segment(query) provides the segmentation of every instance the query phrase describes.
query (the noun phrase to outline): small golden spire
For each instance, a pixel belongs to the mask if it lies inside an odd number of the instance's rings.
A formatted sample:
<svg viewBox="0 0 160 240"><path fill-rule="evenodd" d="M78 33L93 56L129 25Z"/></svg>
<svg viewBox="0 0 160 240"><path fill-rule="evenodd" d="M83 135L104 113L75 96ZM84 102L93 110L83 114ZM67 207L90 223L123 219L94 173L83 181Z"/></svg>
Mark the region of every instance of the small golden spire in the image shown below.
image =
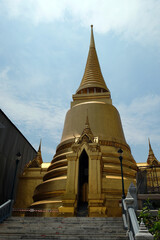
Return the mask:
<svg viewBox="0 0 160 240"><path fill-rule="evenodd" d="M40 142L38 152L41 152L41 145L42 139L40 139Z"/></svg>
<svg viewBox="0 0 160 240"><path fill-rule="evenodd" d="M85 125L84 129L79 140L82 141L83 137L87 135L88 137L87 138L91 140L92 143L94 141L94 137L92 132L90 128L88 114L88 110L87 108L87 112Z"/></svg>
<svg viewBox="0 0 160 240"><path fill-rule="evenodd" d="M43 163L41 152L41 144L42 140L40 140L40 142L38 150L36 156L27 164L27 168L38 168L36 167L40 168L42 163Z"/></svg>
<svg viewBox="0 0 160 240"><path fill-rule="evenodd" d="M86 119L85 128L90 128L89 123L88 115L87 114Z"/></svg>
<svg viewBox="0 0 160 240"><path fill-rule="evenodd" d="M154 155L151 145L150 140L148 137L149 149L149 155Z"/></svg>
<svg viewBox="0 0 160 240"><path fill-rule="evenodd" d="M88 108L87 110L86 121L85 126L88 127L89 127L89 123L88 114Z"/></svg>
<svg viewBox="0 0 160 240"><path fill-rule="evenodd" d="M147 162L149 165L158 164L158 160L156 158L154 154L151 146L150 140L148 137L149 147L149 152Z"/></svg>
<svg viewBox="0 0 160 240"><path fill-rule="evenodd" d="M40 139L40 142L39 147L37 153L36 158L40 165L41 164L43 163L41 152L41 147L42 139Z"/></svg>

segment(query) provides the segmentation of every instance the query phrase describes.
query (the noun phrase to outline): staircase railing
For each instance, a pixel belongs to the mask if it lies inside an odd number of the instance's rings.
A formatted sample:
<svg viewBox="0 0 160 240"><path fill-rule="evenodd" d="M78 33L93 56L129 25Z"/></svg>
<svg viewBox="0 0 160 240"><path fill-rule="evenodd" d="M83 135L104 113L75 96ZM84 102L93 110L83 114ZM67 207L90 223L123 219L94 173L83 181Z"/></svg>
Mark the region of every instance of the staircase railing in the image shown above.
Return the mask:
<svg viewBox="0 0 160 240"><path fill-rule="evenodd" d="M129 238L129 240L134 240L136 235L139 231L139 227L137 219L135 212L135 210L131 207L133 206L128 205L128 206L126 205L129 204L129 203L128 201L127 204L126 203L125 199L123 199L122 202L122 208L124 209L123 212L123 220L125 229L127 229L127 233ZM127 199L127 200L131 200L131 199ZM130 202L131 203L131 201Z"/></svg>
<svg viewBox="0 0 160 240"><path fill-rule="evenodd" d="M131 195L128 191L126 198L122 200L122 216L124 224L124 227L127 231L127 233L129 240L137 240L146 239L151 240L153 239L153 235L149 233L148 229L145 226L142 220L140 226L139 226L136 215L134 207L134 197L133 199Z"/></svg>
<svg viewBox="0 0 160 240"><path fill-rule="evenodd" d="M1 205L0 208L0 223L1 223L7 218L10 216L11 216L12 212L13 200L8 200L8 201Z"/></svg>

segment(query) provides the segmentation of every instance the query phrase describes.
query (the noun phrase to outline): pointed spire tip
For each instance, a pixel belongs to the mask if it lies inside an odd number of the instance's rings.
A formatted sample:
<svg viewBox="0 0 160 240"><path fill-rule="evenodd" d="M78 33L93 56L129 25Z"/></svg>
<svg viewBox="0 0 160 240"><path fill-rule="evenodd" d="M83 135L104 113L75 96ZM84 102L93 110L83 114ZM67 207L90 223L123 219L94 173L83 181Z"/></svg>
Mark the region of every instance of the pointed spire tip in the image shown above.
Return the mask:
<svg viewBox="0 0 160 240"><path fill-rule="evenodd" d="M149 139L148 137L149 149L151 149L150 137Z"/></svg>
<svg viewBox="0 0 160 240"><path fill-rule="evenodd" d="M93 25L91 25L91 34L90 43L90 47L94 47L95 48L94 38L93 31Z"/></svg>
<svg viewBox="0 0 160 240"><path fill-rule="evenodd" d="M41 152L41 147L42 139L40 139L40 142L38 152Z"/></svg>

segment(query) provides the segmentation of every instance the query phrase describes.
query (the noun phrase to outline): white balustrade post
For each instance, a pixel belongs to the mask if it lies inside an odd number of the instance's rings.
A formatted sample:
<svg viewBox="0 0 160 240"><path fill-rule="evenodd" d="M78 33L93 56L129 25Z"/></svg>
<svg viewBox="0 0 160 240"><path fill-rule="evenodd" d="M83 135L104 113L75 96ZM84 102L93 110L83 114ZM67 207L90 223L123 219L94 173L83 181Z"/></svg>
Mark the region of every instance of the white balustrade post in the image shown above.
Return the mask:
<svg viewBox="0 0 160 240"><path fill-rule="evenodd" d="M128 190L126 198L124 199L126 206L127 215L127 219L128 231L130 231L130 225L129 214L128 209L129 207L133 208L134 204L134 199L131 195L129 191Z"/></svg>
<svg viewBox="0 0 160 240"><path fill-rule="evenodd" d="M139 228L139 232L135 235L135 239L138 240L153 240L154 238L152 234L150 233L149 232L145 225L143 221L143 219L141 219L140 227Z"/></svg>

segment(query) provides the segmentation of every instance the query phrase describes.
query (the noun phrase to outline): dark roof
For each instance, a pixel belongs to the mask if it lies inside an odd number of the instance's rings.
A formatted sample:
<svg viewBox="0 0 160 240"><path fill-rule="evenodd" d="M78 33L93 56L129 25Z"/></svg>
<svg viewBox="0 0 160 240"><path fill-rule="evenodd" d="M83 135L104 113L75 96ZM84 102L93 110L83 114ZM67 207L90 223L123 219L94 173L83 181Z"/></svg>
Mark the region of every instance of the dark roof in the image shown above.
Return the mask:
<svg viewBox="0 0 160 240"><path fill-rule="evenodd" d="M2 110L1 108L0 110L0 114L4 115L4 116L11 124L16 130L17 131L19 132L21 136L26 140L24 141L27 141L29 145L33 148L36 153L37 153L37 152L33 146L31 144L21 132L12 122L6 115ZM4 126L1 122L0 124L0 128L4 128Z"/></svg>

